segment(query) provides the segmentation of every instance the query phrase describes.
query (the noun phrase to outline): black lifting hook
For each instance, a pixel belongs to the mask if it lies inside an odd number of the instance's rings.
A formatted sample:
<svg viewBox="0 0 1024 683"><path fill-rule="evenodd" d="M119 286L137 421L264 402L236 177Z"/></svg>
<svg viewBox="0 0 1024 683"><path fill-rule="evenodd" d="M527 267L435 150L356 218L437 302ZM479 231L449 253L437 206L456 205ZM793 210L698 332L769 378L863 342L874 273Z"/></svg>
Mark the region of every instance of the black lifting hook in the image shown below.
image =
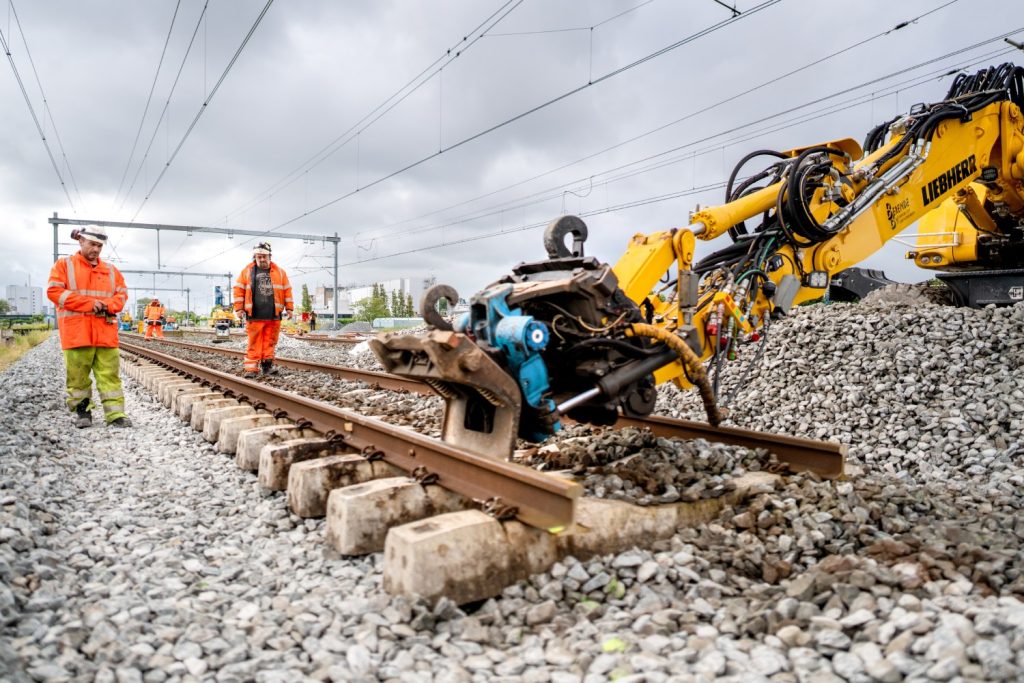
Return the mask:
<svg viewBox="0 0 1024 683"><path fill-rule="evenodd" d="M583 220L576 216L566 214L551 222L544 231L544 245L548 255L552 259L584 256L584 250L583 246L588 236L588 229ZM573 236L572 249L568 248L565 243L565 237L570 234Z"/></svg>
<svg viewBox="0 0 1024 683"><path fill-rule="evenodd" d="M449 312L458 304L459 296L456 290L449 285L438 284L429 288L425 293L421 301L420 314L427 324L439 330L448 331L453 331L452 324L437 311L437 303L442 299L446 299Z"/></svg>

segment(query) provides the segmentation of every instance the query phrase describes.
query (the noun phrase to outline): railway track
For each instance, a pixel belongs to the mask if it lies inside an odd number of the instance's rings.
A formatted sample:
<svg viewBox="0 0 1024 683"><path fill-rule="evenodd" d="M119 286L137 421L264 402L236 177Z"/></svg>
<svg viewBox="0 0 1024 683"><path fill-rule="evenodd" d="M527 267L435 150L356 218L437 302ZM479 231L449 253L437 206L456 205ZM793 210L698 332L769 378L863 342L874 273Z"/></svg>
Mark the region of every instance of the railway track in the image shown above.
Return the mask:
<svg viewBox="0 0 1024 683"><path fill-rule="evenodd" d="M764 449L774 454L782 466L793 472L811 471L823 477L834 478L842 476L846 447L835 443L767 433L726 426L713 427L706 423L656 416L640 418L621 416L614 429L633 428L648 429L657 436L678 439L699 439L754 449ZM312 372L320 372L348 380L362 382L374 388L404 391L426 395L434 395L433 390L423 382L383 372L277 357L274 363L284 368ZM164 339L159 342L175 347L240 359L244 358L244 351ZM141 335L125 335L142 340Z"/></svg>
<svg viewBox="0 0 1024 683"><path fill-rule="evenodd" d="M286 492L290 509L301 517L327 516L325 540L343 555L385 551L385 586L395 592L473 601L499 593L507 584L545 570L556 560L569 554L580 558L621 550L672 534L679 526L703 523L767 482L771 474L756 472L739 479L733 490L718 498L643 508L621 501L581 498L581 486L567 477L549 474L466 451L410 430L160 352L153 343L122 342L124 372L139 381L225 453L234 453L237 466L256 471L263 487ZM642 427L667 438L700 438L771 450L790 470L809 469L827 477L841 475L845 446L657 417L623 420L616 427ZM376 372L278 358L280 366L310 372L325 372L388 390L427 392L423 383ZM241 351L163 340L162 344L230 357L241 357Z"/></svg>

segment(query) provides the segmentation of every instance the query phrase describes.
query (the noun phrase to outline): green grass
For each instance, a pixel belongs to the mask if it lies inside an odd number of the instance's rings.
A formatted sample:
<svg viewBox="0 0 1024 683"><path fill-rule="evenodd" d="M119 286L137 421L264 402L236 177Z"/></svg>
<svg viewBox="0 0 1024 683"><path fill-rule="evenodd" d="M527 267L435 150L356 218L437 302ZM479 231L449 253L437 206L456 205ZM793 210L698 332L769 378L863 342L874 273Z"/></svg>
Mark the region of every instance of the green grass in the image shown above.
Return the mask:
<svg viewBox="0 0 1024 683"><path fill-rule="evenodd" d="M12 343L0 345L0 371L4 370L20 358L25 353L33 347L43 342L52 334L53 330L41 330L37 331L32 331L26 334L15 335Z"/></svg>

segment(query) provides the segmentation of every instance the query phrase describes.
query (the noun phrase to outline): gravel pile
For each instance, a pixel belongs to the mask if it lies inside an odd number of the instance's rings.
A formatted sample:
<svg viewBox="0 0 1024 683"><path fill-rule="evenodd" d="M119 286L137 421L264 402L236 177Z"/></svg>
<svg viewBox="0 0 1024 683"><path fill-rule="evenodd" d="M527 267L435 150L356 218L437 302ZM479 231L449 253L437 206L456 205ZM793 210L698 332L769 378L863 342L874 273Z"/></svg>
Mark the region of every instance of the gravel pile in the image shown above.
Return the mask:
<svg viewBox="0 0 1024 683"><path fill-rule="evenodd" d="M471 611L388 596L381 588L380 555L357 559L330 556L322 542L323 521L291 517L281 495L263 496L253 480L140 391L128 386L128 410L139 426L127 433L99 427L76 432L61 409L62 364L56 343L41 344L0 378L0 680L199 681L389 680L416 681L780 681L1019 680L1024 679L1024 620L1021 407L1024 308L971 311L880 300L872 304L803 308L771 329L771 349L736 399L731 418L741 426L815 437L834 436L851 445L850 479L835 483L794 476L724 512L712 523L640 549L586 561L568 558ZM716 473L731 475L756 465L745 456L697 443L689 452L643 435L605 433L602 451L644 454L685 470L689 463L719 458ZM701 409L695 397L664 389L659 409L699 419ZM559 440L559 452L588 446L571 431Z"/></svg>

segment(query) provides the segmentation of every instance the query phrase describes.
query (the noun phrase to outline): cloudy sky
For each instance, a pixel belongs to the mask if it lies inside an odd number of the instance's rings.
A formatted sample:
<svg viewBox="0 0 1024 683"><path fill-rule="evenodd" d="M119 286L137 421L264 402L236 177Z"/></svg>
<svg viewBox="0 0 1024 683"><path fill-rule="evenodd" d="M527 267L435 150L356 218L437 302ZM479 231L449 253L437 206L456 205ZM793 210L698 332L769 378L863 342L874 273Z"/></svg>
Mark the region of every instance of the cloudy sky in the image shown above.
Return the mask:
<svg viewBox="0 0 1024 683"><path fill-rule="evenodd" d="M48 216L264 230L293 281L313 286L331 281L332 245L284 238L284 234L339 235L342 285L399 277L435 277L469 295L522 261L543 258L542 225L564 212L586 216L591 235L587 253L614 262L631 234L683 226L694 206L721 203L723 182L739 158L755 148L785 149L848 136L861 141L868 128L918 103L942 99L954 71L1024 59L1001 38L1024 39L1024 18L1005 0L827 3L798 0L490 0L384 1L276 0L265 10L267 0L155 0L149 1L17 0L0 5L0 28L67 190L65 194L9 62L0 71L3 124L0 128L0 253L6 266L0 284L44 284L52 260L53 235ZM160 232L153 231L114 228L104 255L123 269L234 273L251 257L251 237ZM892 243L867 263L904 282L928 277L903 260L904 245ZM209 307L212 279L160 276L157 287L192 287L194 305ZM153 286L153 276L130 276L129 286ZM173 307L184 307L184 295L160 292ZM724 244L700 244L700 255Z"/></svg>

